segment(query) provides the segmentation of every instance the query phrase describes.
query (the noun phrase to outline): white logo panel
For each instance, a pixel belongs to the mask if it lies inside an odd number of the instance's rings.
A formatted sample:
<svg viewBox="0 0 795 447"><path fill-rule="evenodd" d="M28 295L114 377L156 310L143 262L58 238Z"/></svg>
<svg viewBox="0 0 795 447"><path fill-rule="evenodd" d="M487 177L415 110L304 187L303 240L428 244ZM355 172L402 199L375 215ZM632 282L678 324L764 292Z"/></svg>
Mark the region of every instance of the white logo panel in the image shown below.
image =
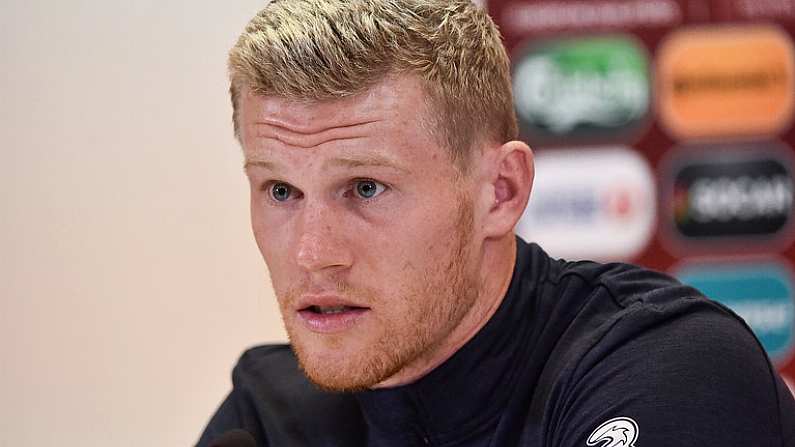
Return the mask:
<svg viewBox="0 0 795 447"><path fill-rule="evenodd" d="M592 432L587 441L587 446L612 447L634 447L638 436L638 425L633 419L625 417L618 417L609 420L599 426Z"/></svg>
<svg viewBox="0 0 795 447"><path fill-rule="evenodd" d="M526 240L538 243L554 257L608 261L630 259L642 251L653 234L656 215L656 191L653 173L644 158L632 149L621 146L607 146L575 150L571 149L540 151L535 156L536 178L528 206L515 231Z"/></svg>

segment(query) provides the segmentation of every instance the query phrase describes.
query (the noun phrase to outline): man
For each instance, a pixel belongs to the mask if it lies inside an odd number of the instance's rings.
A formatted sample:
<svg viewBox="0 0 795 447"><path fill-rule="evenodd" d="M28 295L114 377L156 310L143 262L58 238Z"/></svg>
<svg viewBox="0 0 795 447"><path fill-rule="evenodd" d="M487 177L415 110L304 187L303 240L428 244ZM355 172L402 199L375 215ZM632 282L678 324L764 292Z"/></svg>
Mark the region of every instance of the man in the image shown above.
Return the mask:
<svg viewBox="0 0 795 447"><path fill-rule="evenodd" d="M666 276L623 264L570 263L551 259L540 248L516 238L512 231L528 200L534 173L531 149L518 140L511 96L508 60L497 29L485 13L468 2L453 0L276 0L253 19L229 55L235 130L242 146L251 187L251 215L256 241L269 269L291 345L257 347L244 354L233 372L234 388L207 427L198 445L207 445L226 431L243 428L265 446L691 446L714 445L795 446L795 403L745 324L729 311Z"/></svg>

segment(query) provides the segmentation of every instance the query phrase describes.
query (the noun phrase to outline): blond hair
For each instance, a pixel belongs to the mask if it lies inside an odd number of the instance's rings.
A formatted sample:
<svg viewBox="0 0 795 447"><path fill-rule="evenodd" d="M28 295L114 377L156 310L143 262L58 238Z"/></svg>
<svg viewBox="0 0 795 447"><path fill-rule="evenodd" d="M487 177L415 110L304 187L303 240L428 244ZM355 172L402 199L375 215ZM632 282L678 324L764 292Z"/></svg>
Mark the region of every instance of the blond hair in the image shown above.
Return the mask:
<svg viewBox="0 0 795 447"><path fill-rule="evenodd" d="M509 62L498 30L487 14L469 1L450 0L273 0L251 20L230 53L229 64L235 133L239 138L238 101L242 90L247 88L257 95L276 96L299 100L331 100L361 93L391 74L413 74L422 79L433 112L433 125L442 144L450 148L454 160L466 160L468 151L474 141L484 137L501 144L516 138L518 133L512 99Z"/></svg>

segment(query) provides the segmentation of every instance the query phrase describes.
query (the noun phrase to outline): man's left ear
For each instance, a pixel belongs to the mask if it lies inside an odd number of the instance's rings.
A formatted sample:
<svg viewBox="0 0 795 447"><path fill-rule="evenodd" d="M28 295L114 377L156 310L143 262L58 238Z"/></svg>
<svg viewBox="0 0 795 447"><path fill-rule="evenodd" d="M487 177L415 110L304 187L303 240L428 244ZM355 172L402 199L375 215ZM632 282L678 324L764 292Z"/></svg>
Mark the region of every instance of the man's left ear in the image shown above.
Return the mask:
<svg viewBox="0 0 795 447"><path fill-rule="evenodd" d="M525 210L531 192L534 176L534 164L532 151L525 143L518 141L510 141L484 155L484 187L482 191L483 220L482 227L485 237L499 238L511 232Z"/></svg>

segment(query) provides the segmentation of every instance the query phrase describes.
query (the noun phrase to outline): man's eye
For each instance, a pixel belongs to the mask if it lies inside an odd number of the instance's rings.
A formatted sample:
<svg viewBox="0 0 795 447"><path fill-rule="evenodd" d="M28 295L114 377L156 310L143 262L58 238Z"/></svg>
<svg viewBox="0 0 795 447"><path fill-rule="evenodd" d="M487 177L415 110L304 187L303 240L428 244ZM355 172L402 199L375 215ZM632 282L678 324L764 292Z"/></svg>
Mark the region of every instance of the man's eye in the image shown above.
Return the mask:
<svg viewBox="0 0 795 447"><path fill-rule="evenodd" d="M270 188L270 192L271 196L274 200L279 202L283 202L289 199L292 193L292 188L290 185L283 183L274 183Z"/></svg>
<svg viewBox="0 0 795 447"><path fill-rule="evenodd" d="M370 199L375 197L380 194L385 190L385 186L382 184L373 180L361 180L356 182L355 186L356 192L358 196L364 199Z"/></svg>

